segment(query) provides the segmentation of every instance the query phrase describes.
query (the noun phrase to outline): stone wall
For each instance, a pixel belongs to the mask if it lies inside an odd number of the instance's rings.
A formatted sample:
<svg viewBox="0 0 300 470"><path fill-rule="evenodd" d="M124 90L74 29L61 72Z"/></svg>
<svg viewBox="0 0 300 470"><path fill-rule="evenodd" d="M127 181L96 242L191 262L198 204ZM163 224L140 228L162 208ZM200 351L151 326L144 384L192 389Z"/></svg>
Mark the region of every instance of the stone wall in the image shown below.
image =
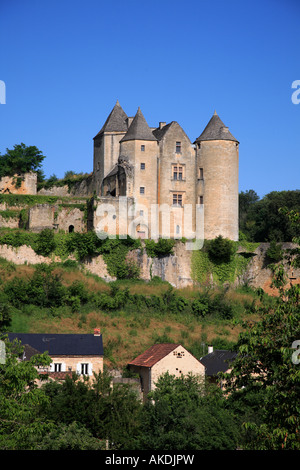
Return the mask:
<svg viewBox="0 0 300 470"><path fill-rule="evenodd" d="M9 194L33 194L33 195L37 193L37 174L33 172L30 172L25 174L19 175L15 175L12 177L8 176L0 178L0 193Z"/></svg>

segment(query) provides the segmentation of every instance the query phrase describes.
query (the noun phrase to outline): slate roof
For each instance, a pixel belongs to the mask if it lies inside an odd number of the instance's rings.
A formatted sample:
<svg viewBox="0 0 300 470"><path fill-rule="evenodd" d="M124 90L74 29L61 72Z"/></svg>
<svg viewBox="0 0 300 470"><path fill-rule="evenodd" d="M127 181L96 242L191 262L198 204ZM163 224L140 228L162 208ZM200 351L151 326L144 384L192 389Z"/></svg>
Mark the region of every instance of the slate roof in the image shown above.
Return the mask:
<svg viewBox="0 0 300 470"><path fill-rule="evenodd" d="M153 132L153 134L158 141L162 140L162 139L166 133L172 125L175 122L173 121L168 124L167 124L160 129L161 128L156 128Z"/></svg>
<svg viewBox="0 0 300 470"><path fill-rule="evenodd" d="M96 136L96 137L104 133L105 132L127 132L128 128L127 124L127 120L128 116L127 115L122 108L119 103L119 101L117 101L114 107L105 122L103 126Z"/></svg>
<svg viewBox="0 0 300 470"><path fill-rule="evenodd" d="M165 343L156 344L149 348L145 352L138 356L131 362L128 364L131 365L145 367L151 367L154 365L171 352L177 348L181 344Z"/></svg>
<svg viewBox="0 0 300 470"><path fill-rule="evenodd" d="M27 345L41 353L46 352L51 356L56 356L60 355L67 356L77 355L88 356L103 356L103 348L102 335L96 336L93 334L38 334L16 333L8 333L8 338L11 343L15 339L19 340L23 346Z"/></svg>
<svg viewBox="0 0 300 470"><path fill-rule="evenodd" d="M238 142L236 138L230 133L228 129L222 121L215 111L215 112L202 133L196 140L195 142L198 142L208 140L228 140Z"/></svg>
<svg viewBox="0 0 300 470"><path fill-rule="evenodd" d="M139 107L138 110L127 132L120 142L132 140L138 140L155 141L157 140L147 123Z"/></svg>
<svg viewBox="0 0 300 470"><path fill-rule="evenodd" d="M226 372L230 367L230 365L237 355L237 353L232 351L224 350L214 350L214 351L201 358L200 361L205 367L205 375L210 376L216 376L220 372Z"/></svg>

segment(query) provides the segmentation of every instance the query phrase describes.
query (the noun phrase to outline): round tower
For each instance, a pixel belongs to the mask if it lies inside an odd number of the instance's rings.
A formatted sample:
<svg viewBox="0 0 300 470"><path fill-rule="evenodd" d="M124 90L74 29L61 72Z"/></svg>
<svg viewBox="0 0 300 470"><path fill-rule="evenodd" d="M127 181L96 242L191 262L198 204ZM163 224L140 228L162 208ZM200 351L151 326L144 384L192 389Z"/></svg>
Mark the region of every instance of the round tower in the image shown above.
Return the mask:
<svg viewBox="0 0 300 470"><path fill-rule="evenodd" d="M233 136L215 112L211 119L202 133L195 141L196 147L197 173L197 204L203 204L204 212L204 239L214 239L220 235L226 238L237 241L239 233L239 215L238 201L239 195L238 190L239 143Z"/></svg>

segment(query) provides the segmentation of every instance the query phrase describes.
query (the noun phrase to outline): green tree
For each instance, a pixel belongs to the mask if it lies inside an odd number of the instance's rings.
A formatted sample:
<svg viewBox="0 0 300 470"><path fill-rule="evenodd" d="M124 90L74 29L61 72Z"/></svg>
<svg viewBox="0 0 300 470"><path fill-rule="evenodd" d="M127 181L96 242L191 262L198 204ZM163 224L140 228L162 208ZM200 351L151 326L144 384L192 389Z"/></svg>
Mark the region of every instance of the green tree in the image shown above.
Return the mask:
<svg viewBox="0 0 300 470"><path fill-rule="evenodd" d="M38 413L39 406L47 400L45 393L38 387L36 382L39 377L36 367L49 365L51 360L46 354L36 355L28 361L20 361L19 358L22 353L23 348L17 342L11 343L3 335L0 339L4 341L6 353L4 364L0 363L0 450L31 450L35 448L36 442L49 432L52 428L52 423L42 418Z"/></svg>
<svg viewBox="0 0 300 470"><path fill-rule="evenodd" d="M42 413L49 419L56 423L68 426L75 422L80 426L84 426L94 438L103 441L107 441L110 449L125 449L130 448L130 443L138 429L139 423L139 416L141 405L136 394L128 386L121 384L115 384L111 388L111 378L105 370L103 373L95 374L92 381L87 378L83 381L75 375L71 378L67 377L63 384L53 383L46 383L43 388L49 400L43 408Z"/></svg>
<svg viewBox="0 0 300 470"><path fill-rule="evenodd" d="M293 344L300 339L300 289L296 284L289 289L283 289L286 281L282 267L278 266L276 270L273 285L279 289L280 295L273 309L262 307L260 311L260 318L258 322L248 321L243 323L244 330L241 334L237 345L238 355L230 374L225 374L227 393L232 394L239 399L252 393L257 394L261 397L260 406L260 422L258 423L253 420L246 421L245 426L252 434L251 441L247 444L250 449L271 450L287 449L291 450L300 449L300 405L299 401L300 391L300 365L293 360Z"/></svg>
<svg viewBox="0 0 300 470"><path fill-rule="evenodd" d="M136 449L144 450L175 451L196 450L226 450L235 449L237 444L238 430L234 417L226 407L226 401L217 387L207 387L202 380L192 375L176 378L167 373L158 379L155 390L148 394L149 401L145 404L142 414L140 432L135 442Z"/></svg>
<svg viewBox="0 0 300 470"><path fill-rule="evenodd" d="M38 181L43 180L44 176L41 169L43 161L45 157L39 149L35 146L27 146L23 143L15 145L13 149L6 149L6 154L0 156L0 177L7 176L12 176L16 174L20 175L32 171L37 172L38 176Z"/></svg>

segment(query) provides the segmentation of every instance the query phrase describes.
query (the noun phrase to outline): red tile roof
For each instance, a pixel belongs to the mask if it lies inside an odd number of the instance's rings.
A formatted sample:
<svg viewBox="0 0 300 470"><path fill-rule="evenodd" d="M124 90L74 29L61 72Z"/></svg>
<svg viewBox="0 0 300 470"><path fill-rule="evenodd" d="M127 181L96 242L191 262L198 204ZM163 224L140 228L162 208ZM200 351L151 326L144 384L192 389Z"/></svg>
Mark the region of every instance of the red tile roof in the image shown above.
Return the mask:
<svg viewBox="0 0 300 470"><path fill-rule="evenodd" d="M137 357L131 362L128 364L130 365L146 367L151 367L178 347L181 344L164 343L160 344L156 344L151 347L143 353Z"/></svg>

